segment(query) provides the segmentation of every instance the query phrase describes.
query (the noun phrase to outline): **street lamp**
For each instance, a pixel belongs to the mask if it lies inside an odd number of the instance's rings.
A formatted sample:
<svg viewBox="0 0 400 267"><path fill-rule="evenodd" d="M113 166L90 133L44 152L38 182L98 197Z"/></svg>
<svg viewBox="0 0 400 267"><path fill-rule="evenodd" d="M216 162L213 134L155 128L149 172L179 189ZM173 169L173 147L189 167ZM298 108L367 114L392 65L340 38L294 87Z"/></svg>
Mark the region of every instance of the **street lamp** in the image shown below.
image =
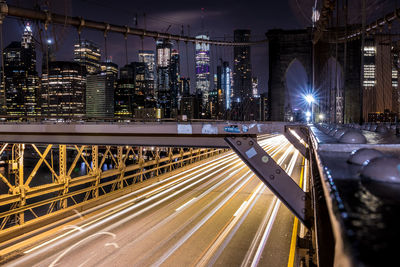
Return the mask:
<svg viewBox="0 0 400 267"><path fill-rule="evenodd" d="M312 107L313 109L312 103L315 102L315 99L313 95L312 94L308 94L304 96L304 98L308 104L309 106L309 112L308 110L306 114L307 120L308 123L311 119L311 122L313 122L313 118L312 113L313 112Z"/></svg>
<svg viewBox="0 0 400 267"><path fill-rule="evenodd" d="M312 94L307 94L306 96L305 94L305 99L309 105L313 103L311 102L315 102L315 99Z"/></svg>

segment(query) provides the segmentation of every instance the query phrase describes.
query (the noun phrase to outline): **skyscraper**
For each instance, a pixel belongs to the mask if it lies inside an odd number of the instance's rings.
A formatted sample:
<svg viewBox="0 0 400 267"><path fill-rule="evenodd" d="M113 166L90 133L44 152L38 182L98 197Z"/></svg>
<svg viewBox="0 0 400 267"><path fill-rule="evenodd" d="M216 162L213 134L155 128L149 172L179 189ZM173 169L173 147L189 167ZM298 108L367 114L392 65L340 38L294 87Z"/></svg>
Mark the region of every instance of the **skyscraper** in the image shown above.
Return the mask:
<svg viewBox="0 0 400 267"><path fill-rule="evenodd" d="M97 74L91 74L87 75L86 86L86 115L89 117L95 117L104 118L108 117L112 118L114 115L114 90L115 76L111 74L103 73L99 73Z"/></svg>
<svg viewBox="0 0 400 267"><path fill-rule="evenodd" d="M180 92L181 96L189 96L190 94L190 78L181 77L180 80Z"/></svg>
<svg viewBox="0 0 400 267"><path fill-rule="evenodd" d="M180 89L180 56L178 51L174 49L173 49L171 53L170 77L171 102L171 108L173 109L177 109L178 107L179 99L181 98Z"/></svg>
<svg viewBox="0 0 400 267"><path fill-rule="evenodd" d="M222 90L221 91L223 102L223 110L227 110L231 108L232 88L232 77L231 70L229 66L229 62L225 61L219 66L217 66L217 88Z"/></svg>
<svg viewBox="0 0 400 267"><path fill-rule="evenodd" d="M114 96L114 104L115 102L114 115L117 117L132 117L133 112L132 109L133 101L135 86L133 80L125 79L122 73L121 73L120 77L122 77L118 80ZM122 69L121 67L121 72L122 72L123 67Z"/></svg>
<svg viewBox="0 0 400 267"><path fill-rule="evenodd" d="M376 35L372 38L366 38L363 54L364 59L363 86L363 116L365 121L372 121L379 117L383 113L398 113L398 101L397 72L394 68L393 60L395 55L393 55L391 49L397 45L392 42L391 36L382 34L380 35Z"/></svg>
<svg viewBox="0 0 400 267"><path fill-rule="evenodd" d="M234 86L234 91L233 93L234 97L234 101L241 102L245 98L252 97L252 70L250 56L250 46L234 46L234 70L233 74ZM234 42L250 42L250 30L234 30Z"/></svg>
<svg viewBox="0 0 400 267"><path fill-rule="evenodd" d="M156 44L157 44L157 97L159 108L163 109L164 117L168 118L171 114L171 108L170 75L171 55L172 43L167 40L158 40Z"/></svg>
<svg viewBox="0 0 400 267"><path fill-rule="evenodd" d="M92 74L96 73L101 70L100 69L100 65L101 55L99 47L94 43L88 40L82 40L81 42L74 45L74 61L77 62L83 66L85 66L88 74Z"/></svg>
<svg viewBox="0 0 400 267"><path fill-rule="evenodd" d="M147 90L146 95L154 95L155 93L156 81L156 73L155 56L155 52L151 50L139 50L138 54L139 62L141 62L145 63L147 69L146 74L145 81L146 79L146 88Z"/></svg>
<svg viewBox="0 0 400 267"><path fill-rule="evenodd" d="M115 77L115 81L118 77L118 65L108 60L105 62L101 62L100 65L100 72L105 73L111 75L113 75Z"/></svg>
<svg viewBox="0 0 400 267"><path fill-rule="evenodd" d="M85 71L81 66L81 65L75 62L63 61L55 61L49 63L49 72L48 76L42 76L42 115L59 119L77 119L82 118L85 114Z"/></svg>
<svg viewBox="0 0 400 267"><path fill-rule="evenodd" d="M258 78L256 77L252 77L252 96L256 98L260 97L259 96L258 89Z"/></svg>
<svg viewBox="0 0 400 267"><path fill-rule="evenodd" d="M33 40L32 31L28 22L25 27L21 42L13 42L4 49L3 54L4 60L5 92L5 101L7 115L19 116L28 115L35 115L37 111L37 101L36 96L38 92L39 84L39 80L36 68L36 57L35 46Z"/></svg>
<svg viewBox="0 0 400 267"><path fill-rule="evenodd" d="M196 67L196 91L200 91L202 94L202 98L203 106L206 107L207 105L210 88L210 48L209 44L203 43L200 41L196 43L195 59ZM204 40L209 40L209 35L198 35L195 39Z"/></svg>

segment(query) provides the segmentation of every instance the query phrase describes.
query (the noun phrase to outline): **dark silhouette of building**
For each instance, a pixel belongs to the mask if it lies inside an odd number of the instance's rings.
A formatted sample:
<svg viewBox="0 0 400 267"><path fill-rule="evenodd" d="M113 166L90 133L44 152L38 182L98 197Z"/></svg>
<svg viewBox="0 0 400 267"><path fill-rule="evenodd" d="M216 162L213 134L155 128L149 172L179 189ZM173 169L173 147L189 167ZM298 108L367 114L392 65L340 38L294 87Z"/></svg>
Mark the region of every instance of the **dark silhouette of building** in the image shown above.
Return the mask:
<svg viewBox="0 0 400 267"><path fill-rule="evenodd" d="M158 108L162 109L164 113L163 112L163 117L168 118L171 116L171 97L170 82L171 78L170 75L171 55L172 45L171 41L165 40L158 40L156 44L157 52L157 92Z"/></svg>
<svg viewBox="0 0 400 267"><path fill-rule="evenodd" d="M180 58L179 51L175 50L172 50L171 58L171 62L169 70L170 70L170 87L171 107L172 113L177 114L178 104L181 97L180 86Z"/></svg>
<svg viewBox="0 0 400 267"><path fill-rule="evenodd" d="M105 73L99 73L97 74L88 74L86 82L86 113L87 117L94 118L110 118L114 117L114 87L115 79L114 75L112 75Z"/></svg>
<svg viewBox="0 0 400 267"><path fill-rule="evenodd" d="M234 73L233 71L234 88L233 93L235 102L241 102L243 98L252 97L252 72L250 46L234 46ZM250 30L234 30L234 42L250 42Z"/></svg>
<svg viewBox="0 0 400 267"><path fill-rule="evenodd" d="M31 26L27 23L22 38L22 42L13 42L6 47L3 52L4 62L4 71L5 81L4 79L5 96L2 100L1 106L6 109L7 115L18 116L31 116L37 114L37 97L39 86L39 80L36 68L36 57L35 46L33 40Z"/></svg>

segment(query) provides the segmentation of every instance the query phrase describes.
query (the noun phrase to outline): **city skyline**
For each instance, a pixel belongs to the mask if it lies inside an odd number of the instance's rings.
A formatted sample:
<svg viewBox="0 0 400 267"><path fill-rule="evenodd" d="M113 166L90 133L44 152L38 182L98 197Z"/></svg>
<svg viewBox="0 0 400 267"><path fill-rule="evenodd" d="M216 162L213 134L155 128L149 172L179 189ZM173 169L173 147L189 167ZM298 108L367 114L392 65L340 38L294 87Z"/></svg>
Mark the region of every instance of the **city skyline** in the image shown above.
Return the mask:
<svg viewBox="0 0 400 267"><path fill-rule="evenodd" d="M5 98L3 109L4 114L15 116L40 116L47 119L73 120L87 118L159 118L174 118L185 116L197 119L240 119L246 117L260 120L261 114L246 115L249 107L231 104L234 96L237 102L261 104L257 90L257 78L251 76L250 50L247 46L234 51L234 58L243 58L238 66L238 60L233 63L235 71L233 75L228 62L221 58L212 82L210 72L210 45L200 42L210 38L206 35L197 35L195 60L196 84L194 88L190 86L190 77L183 77L181 70L181 57L178 44L166 39L156 39L156 50L137 50L138 60L119 66L107 58L107 51L102 52L97 44L88 39L80 40L73 45L74 50L69 61L58 60L53 53L55 44L49 38L46 42L45 51L40 69L42 75L38 74L36 66L37 56L34 35L30 22L26 22L20 41L12 41L4 51L5 63ZM237 41L249 41L249 34L236 40ZM247 93L238 95L234 90L236 82L238 91ZM235 30L235 34L239 32L250 33L248 30ZM243 115L236 114L240 109Z"/></svg>
<svg viewBox="0 0 400 267"><path fill-rule="evenodd" d="M204 1L199 3L174 1L172 5L159 1L155 1L150 10L145 4L139 3L135 4L125 3L126 8L117 8L114 15L109 12L111 5L108 1L73 1L64 4L64 1L52 3L52 11L62 13L66 13L73 16L85 16L89 15L95 20L107 20L113 23L126 24L135 27L135 18L137 14L137 27L144 27L143 13L146 13L146 29L165 31L169 27L168 33L181 34L181 26L184 25L184 33L194 36L202 32L201 27L201 8L204 8L204 29L212 39L233 39L233 29L238 28L251 28L256 39L264 39L267 29L275 27L289 28L305 26L301 19L297 17L297 7L290 2L284 2L274 3L274 8L265 9L266 4L259 1L252 1L244 8L250 11L245 13L241 7L224 2ZM261 45L253 47L253 56L252 61L254 66L255 76L259 77L259 87L263 93L267 91L268 69L266 62L267 56L265 47ZM72 45L78 41L78 35L74 29L65 28L62 35L57 35L58 44L55 52L58 60L68 60L72 50ZM125 48L122 35L109 34L108 54L120 67L126 63ZM154 41L149 38L140 39L135 37L128 37L128 62L137 61L136 50L155 50ZM212 48L210 53L218 56L212 56L212 65L216 65L221 54L225 61L233 61L231 48ZM11 29L5 33L5 43L18 37L21 25L15 21L6 21L4 29ZM92 40L104 51L104 35L83 29L81 38ZM191 77L191 86L195 86L195 70L186 66L188 61L184 60L181 65L184 77ZM194 64L195 49L193 45L189 44L187 50L190 56L188 60L190 65ZM263 9L271 19L264 22L256 19L258 14L265 16ZM287 9L295 15L283 18L277 14L283 13ZM182 41L178 50L182 50L182 54L186 57L186 47ZM29 7L31 5L30 1L19 1L18 4ZM216 66L210 69L211 77L216 73ZM238 18L244 14L250 14L243 20ZM9 1L11 5L15 1ZM187 25L191 25L189 31ZM42 58L38 58L39 64Z"/></svg>

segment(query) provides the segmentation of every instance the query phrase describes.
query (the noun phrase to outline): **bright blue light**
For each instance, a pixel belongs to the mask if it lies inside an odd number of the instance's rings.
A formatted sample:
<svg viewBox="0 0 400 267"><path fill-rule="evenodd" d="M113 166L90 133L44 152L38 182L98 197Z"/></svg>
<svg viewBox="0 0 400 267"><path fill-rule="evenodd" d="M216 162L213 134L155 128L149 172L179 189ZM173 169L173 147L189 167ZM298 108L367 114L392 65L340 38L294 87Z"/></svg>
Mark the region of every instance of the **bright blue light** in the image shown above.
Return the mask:
<svg viewBox="0 0 400 267"><path fill-rule="evenodd" d="M307 104L312 104L310 103L315 102L315 99L313 95L312 94L308 94L304 96L305 100L309 103Z"/></svg>

